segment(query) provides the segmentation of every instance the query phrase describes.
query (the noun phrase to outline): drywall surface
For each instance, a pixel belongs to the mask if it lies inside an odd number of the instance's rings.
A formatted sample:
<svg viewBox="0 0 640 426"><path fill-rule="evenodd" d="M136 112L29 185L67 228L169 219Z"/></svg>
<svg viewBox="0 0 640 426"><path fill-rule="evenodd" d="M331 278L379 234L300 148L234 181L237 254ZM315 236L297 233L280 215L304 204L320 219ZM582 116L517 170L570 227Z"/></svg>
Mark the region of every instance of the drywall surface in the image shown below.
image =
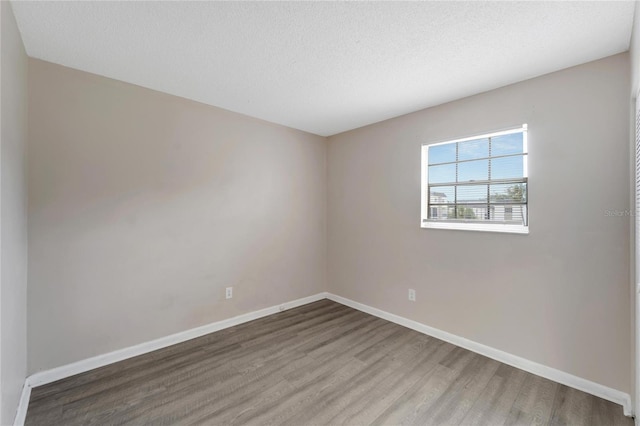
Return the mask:
<svg viewBox="0 0 640 426"><path fill-rule="evenodd" d="M13 423L27 370L27 225L26 207L27 197L26 173L27 119L27 58L9 1L0 1L1 26L0 97L0 248L0 369L1 387L0 424L5 425Z"/></svg>
<svg viewBox="0 0 640 426"><path fill-rule="evenodd" d="M630 226L626 213L629 208L629 57L624 53L331 137L328 158L328 216L329 288L331 292L628 393L631 387L630 348L629 258ZM530 235L522 235L420 228L420 145L508 128L524 123L529 125L529 155ZM417 302L408 302L408 288L417 290Z"/></svg>
<svg viewBox="0 0 640 426"><path fill-rule="evenodd" d="M631 185L631 206L635 209L635 194L636 190L635 185L636 180L635 171L635 139L637 99L638 89L640 85L640 11L638 5L639 1L635 1L634 16L629 52L630 56L631 82L631 90L630 97L631 101L630 112L631 119L630 128L630 155L631 171L629 178ZM632 348L631 357L632 361L631 365L633 382L631 395L637 412L640 407L640 401L638 393L638 388L640 385L640 378L638 368L638 348L639 342L638 338L637 313L637 305L638 294L636 290L636 284L639 280L640 276L640 272L637 268L637 263L638 255L636 245L637 238L633 238L631 245L631 256L632 262L630 270L631 276L630 294L631 312L631 336ZM639 231L635 225L639 219L634 217L630 217L630 226L635 237Z"/></svg>
<svg viewBox="0 0 640 426"><path fill-rule="evenodd" d="M323 291L326 283L326 139L205 105L87 73L32 59L29 68L29 221L29 371L33 373ZM225 300L225 287L233 286L233 299Z"/></svg>
<svg viewBox="0 0 640 426"><path fill-rule="evenodd" d="M639 2L635 0L635 8L629 52L630 52L631 70L631 77L632 85L631 90L633 98L635 98L640 87L640 11L638 6Z"/></svg>

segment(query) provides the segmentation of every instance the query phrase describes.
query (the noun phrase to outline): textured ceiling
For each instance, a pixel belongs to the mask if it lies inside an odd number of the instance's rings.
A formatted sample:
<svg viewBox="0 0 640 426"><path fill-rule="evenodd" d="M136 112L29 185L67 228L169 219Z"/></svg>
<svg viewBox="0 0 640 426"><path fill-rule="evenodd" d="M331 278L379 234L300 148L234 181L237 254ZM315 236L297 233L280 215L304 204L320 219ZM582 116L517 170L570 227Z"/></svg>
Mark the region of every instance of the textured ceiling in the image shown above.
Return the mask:
<svg viewBox="0 0 640 426"><path fill-rule="evenodd" d="M12 2L28 55L33 57L206 103L324 136L337 133L628 50L635 2L266 2L47 2Z"/></svg>

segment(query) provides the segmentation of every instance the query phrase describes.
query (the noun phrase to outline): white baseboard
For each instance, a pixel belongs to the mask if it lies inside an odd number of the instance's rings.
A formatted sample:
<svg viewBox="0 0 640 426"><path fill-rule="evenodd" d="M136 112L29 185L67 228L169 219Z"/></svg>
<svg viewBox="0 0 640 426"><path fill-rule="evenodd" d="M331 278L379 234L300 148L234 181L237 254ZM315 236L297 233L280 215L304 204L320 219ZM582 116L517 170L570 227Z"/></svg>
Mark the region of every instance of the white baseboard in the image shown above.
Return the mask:
<svg viewBox="0 0 640 426"><path fill-rule="evenodd" d="M630 395L623 392L585 379L526 359L470 340L420 323L337 295L328 293L327 298L336 302L428 335L520 369L596 396L621 405L626 416L632 416L633 412Z"/></svg>
<svg viewBox="0 0 640 426"><path fill-rule="evenodd" d="M632 417L633 413L630 395L620 391L526 359L414 321L334 294L324 292L311 296L241 315L133 346L83 360L49 370L36 373L26 379L14 426L22 426L25 420L31 388L49 383L104 366L163 348L227 328L326 298L336 302L442 340L523 370L613 402L622 406L625 415Z"/></svg>
<svg viewBox="0 0 640 426"><path fill-rule="evenodd" d="M25 421L29 402L31 391L31 386L25 381L22 392L19 402L16 415L14 422L14 426L23 426Z"/></svg>
<svg viewBox="0 0 640 426"><path fill-rule="evenodd" d="M25 384L31 388L49 383L94 369L147 353L224 329L303 305L327 298L327 293L320 293L315 295L284 303L224 320L202 326L143 343L86 359L49 370L38 372L28 377Z"/></svg>

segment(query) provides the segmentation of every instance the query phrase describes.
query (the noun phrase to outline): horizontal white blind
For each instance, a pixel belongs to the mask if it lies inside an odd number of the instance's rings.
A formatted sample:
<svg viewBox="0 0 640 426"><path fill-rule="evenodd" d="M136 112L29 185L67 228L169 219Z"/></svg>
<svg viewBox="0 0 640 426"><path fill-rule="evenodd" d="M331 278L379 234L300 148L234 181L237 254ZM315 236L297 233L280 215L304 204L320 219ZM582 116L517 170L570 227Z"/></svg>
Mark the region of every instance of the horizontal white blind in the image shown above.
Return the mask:
<svg viewBox="0 0 640 426"><path fill-rule="evenodd" d="M452 222L491 223L528 226L528 207L527 151L526 126L519 129L455 141L447 142L428 146L426 159L427 163L426 208L425 221Z"/></svg>
<svg viewBox="0 0 640 426"><path fill-rule="evenodd" d="M635 185L636 205L635 218L636 248L635 246L636 256L635 268L636 274L636 282L637 290L640 290L640 105L636 105L636 166ZM636 99L636 103L640 103L640 99Z"/></svg>
<svg viewBox="0 0 640 426"><path fill-rule="evenodd" d="M638 366L638 359L640 356L640 266L640 95L636 100L635 129L635 184L634 186L635 194L635 260L634 264L635 270L635 280L636 286L635 291L636 293L635 298L636 308L635 306L636 324L636 352L635 356L636 376L635 384L636 388L636 410L640 410L640 396L638 391L640 391L640 369Z"/></svg>

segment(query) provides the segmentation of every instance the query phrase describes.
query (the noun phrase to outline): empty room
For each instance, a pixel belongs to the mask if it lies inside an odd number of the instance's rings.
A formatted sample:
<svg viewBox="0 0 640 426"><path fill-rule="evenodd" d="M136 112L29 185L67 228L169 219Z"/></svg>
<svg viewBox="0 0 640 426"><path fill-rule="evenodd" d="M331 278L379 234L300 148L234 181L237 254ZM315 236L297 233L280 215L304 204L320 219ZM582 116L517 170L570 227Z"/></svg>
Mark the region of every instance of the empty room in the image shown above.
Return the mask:
<svg viewBox="0 0 640 426"><path fill-rule="evenodd" d="M364 1L0 1L0 425L595 425L633 425L640 408L640 281L637 269L640 251L640 6L634 1L460 1L386 2Z"/></svg>

